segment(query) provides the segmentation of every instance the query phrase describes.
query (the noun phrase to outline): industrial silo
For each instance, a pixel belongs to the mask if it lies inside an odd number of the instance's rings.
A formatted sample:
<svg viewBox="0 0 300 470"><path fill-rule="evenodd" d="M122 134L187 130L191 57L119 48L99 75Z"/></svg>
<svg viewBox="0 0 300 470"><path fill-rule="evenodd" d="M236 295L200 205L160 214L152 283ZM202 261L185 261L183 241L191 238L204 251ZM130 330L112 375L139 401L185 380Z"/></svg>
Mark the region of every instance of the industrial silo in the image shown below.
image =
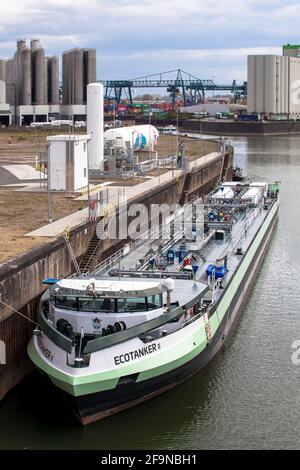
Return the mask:
<svg viewBox="0 0 300 470"><path fill-rule="evenodd" d="M21 84L21 100L20 104L25 105L31 105L32 101L32 94L31 83L32 79L31 68L31 51L27 48L21 51L21 75L22 79Z"/></svg>
<svg viewBox="0 0 300 470"><path fill-rule="evenodd" d="M79 105L83 104L83 50L81 49L75 49L74 54L74 102L71 104L75 104Z"/></svg>
<svg viewBox="0 0 300 470"><path fill-rule="evenodd" d="M35 66L34 67L34 78L35 100L35 104L42 105L46 104L46 69L45 56L45 52L43 48L40 48L34 51L34 58L33 58Z"/></svg>
<svg viewBox="0 0 300 470"><path fill-rule="evenodd" d="M261 83L259 87L264 89L265 103L265 107L259 111L264 111L268 113L274 113L278 112L278 106L280 105L277 101L278 94L279 90L277 85L279 77L280 69L280 64L276 56L272 55L261 56L264 61L264 79Z"/></svg>
<svg viewBox="0 0 300 470"><path fill-rule="evenodd" d="M256 104L255 100L256 92L256 56L254 55L248 55L247 76L247 109L249 113L257 112L256 111Z"/></svg>
<svg viewBox="0 0 300 470"><path fill-rule="evenodd" d="M68 68L69 56L67 52L64 52L62 56L62 100L63 104L69 104L69 87L68 72Z"/></svg>
<svg viewBox="0 0 300 470"><path fill-rule="evenodd" d="M37 49L41 48L40 41L37 39L31 39L30 44L30 46L31 52L35 52Z"/></svg>
<svg viewBox="0 0 300 470"><path fill-rule="evenodd" d="M63 104L74 104L75 96L74 89L75 73L74 69L75 63L75 50L70 50L72 51L67 51L63 53L62 64L62 75L63 97Z"/></svg>
<svg viewBox="0 0 300 470"><path fill-rule="evenodd" d="M5 60L0 60L0 104L5 103L6 103L6 64Z"/></svg>
<svg viewBox="0 0 300 470"><path fill-rule="evenodd" d="M283 59L284 67L284 93L285 99L284 97L285 105L285 112L288 113L290 112L290 105L289 80L289 59L288 57L284 57Z"/></svg>
<svg viewBox="0 0 300 470"><path fill-rule="evenodd" d="M4 80L2 81L6 82L6 61L0 59L0 80Z"/></svg>
<svg viewBox="0 0 300 470"><path fill-rule="evenodd" d="M54 57L48 57L47 63L48 69L48 100L49 104L58 105L59 103L59 64L58 57L52 56Z"/></svg>
<svg viewBox="0 0 300 470"><path fill-rule="evenodd" d="M94 49L89 49L86 51L87 57L87 73L86 71L87 79L87 84L96 82L96 50Z"/></svg>
<svg viewBox="0 0 300 470"><path fill-rule="evenodd" d="M16 63L15 58L11 58L6 61L6 95L7 101L10 105L14 106L16 104L17 98L16 74Z"/></svg>
<svg viewBox="0 0 300 470"><path fill-rule="evenodd" d="M255 92L256 100L255 110L257 113L261 113L265 111L265 85L264 87L265 81L265 69L264 56L261 56L257 55L256 58L255 76L256 88L256 94Z"/></svg>
<svg viewBox="0 0 300 470"><path fill-rule="evenodd" d="M94 49L85 49L83 55L84 80L83 91L83 99L85 104L87 100L86 94L87 92L87 88L86 88L89 83L95 83L96 81L96 50Z"/></svg>
<svg viewBox="0 0 300 470"><path fill-rule="evenodd" d="M48 61L47 57L45 57L44 66L45 81L44 86L44 103L47 104L48 104L48 94L49 96L48 88L49 84L48 83Z"/></svg>
<svg viewBox="0 0 300 470"><path fill-rule="evenodd" d="M17 41L17 49L15 53L14 59L15 67L14 77L14 81L16 88L16 95L17 99L16 100L18 104L22 104L23 100L23 82L24 74L23 57L23 53L27 48L26 40L21 39Z"/></svg>

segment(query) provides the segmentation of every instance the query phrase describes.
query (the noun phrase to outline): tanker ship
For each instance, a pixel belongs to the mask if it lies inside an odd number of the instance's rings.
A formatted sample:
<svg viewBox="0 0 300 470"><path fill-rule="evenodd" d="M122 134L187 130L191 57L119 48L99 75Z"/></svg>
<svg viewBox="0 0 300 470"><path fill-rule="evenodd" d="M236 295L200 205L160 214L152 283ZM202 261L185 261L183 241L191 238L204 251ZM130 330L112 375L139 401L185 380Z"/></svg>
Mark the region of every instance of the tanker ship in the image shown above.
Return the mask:
<svg viewBox="0 0 300 470"><path fill-rule="evenodd" d="M154 240L144 235L103 262L90 275L45 281L50 285L41 299L38 314L38 325L28 346L29 357L60 393L83 424L90 423L133 406L169 390L201 370L223 346L268 245L277 219L279 203L279 188L277 183L228 182L217 188L204 199L201 237L197 236L197 221L193 216L189 237L184 227L176 222L176 214L170 218L171 238Z"/></svg>

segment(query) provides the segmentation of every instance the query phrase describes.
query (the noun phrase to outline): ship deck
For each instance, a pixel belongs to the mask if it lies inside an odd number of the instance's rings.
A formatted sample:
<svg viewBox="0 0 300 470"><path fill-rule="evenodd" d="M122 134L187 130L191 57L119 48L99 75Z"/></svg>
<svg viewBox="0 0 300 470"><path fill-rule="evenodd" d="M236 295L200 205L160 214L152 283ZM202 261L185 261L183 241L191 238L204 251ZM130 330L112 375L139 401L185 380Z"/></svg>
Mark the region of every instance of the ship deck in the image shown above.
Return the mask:
<svg viewBox="0 0 300 470"><path fill-rule="evenodd" d="M227 255L227 274L222 281L222 287L226 287L231 278L244 257L236 254L237 247L241 248L243 253L247 250L256 235L269 211L262 208L248 209L246 213L241 211L237 213L236 221L233 225L231 234L226 234L224 240L215 240L213 237L201 250L201 255L204 255L205 261L197 257L197 261L191 261L191 265L198 265L198 270L194 277L195 282L183 279L174 279L175 287L172 302L180 299L180 304L185 303L193 292L195 297L198 293L195 292L197 285L207 285L208 279L206 272L208 265L216 263L218 259L222 259ZM142 275L144 281L154 273L163 271L160 269L151 269L141 271L139 266L140 260L144 260L150 249L157 250L162 241L148 239L120 259L105 272L100 272L95 271L94 276L109 277L109 272L114 270L117 277L120 272L124 280L127 276L124 272L133 271L128 277L134 278L134 272L138 276ZM174 272L179 273L181 266L176 256L173 264L166 264L163 270L164 273L170 273L170 278ZM182 243L182 239L173 245L174 251L178 250ZM222 295L222 289L217 289L215 294L217 298ZM187 247L189 243L185 240Z"/></svg>

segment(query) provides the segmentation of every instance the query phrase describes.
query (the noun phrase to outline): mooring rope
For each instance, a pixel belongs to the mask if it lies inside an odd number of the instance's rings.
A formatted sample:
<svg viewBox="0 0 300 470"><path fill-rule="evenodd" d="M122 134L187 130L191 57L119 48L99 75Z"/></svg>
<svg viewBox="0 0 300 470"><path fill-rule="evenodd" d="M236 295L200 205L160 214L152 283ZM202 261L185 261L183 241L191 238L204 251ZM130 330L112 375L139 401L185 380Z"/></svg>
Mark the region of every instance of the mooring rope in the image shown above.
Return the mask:
<svg viewBox="0 0 300 470"><path fill-rule="evenodd" d="M12 307L1 300L0 301L1 305L2 304L13 311L21 316L32 323L36 326L38 326L38 323L37 323L28 317Z"/></svg>

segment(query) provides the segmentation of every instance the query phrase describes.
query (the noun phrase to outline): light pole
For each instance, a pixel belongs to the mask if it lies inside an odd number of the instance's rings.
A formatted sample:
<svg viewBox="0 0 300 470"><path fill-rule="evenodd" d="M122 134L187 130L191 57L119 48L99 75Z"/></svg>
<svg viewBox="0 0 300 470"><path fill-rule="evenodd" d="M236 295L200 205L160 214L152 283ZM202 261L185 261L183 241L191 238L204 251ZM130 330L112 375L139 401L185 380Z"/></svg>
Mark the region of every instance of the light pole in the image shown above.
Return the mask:
<svg viewBox="0 0 300 470"><path fill-rule="evenodd" d="M178 104L176 109L177 115L176 119L177 131L177 140L176 138L177 151L178 153L179 141L179 123L178 108Z"/></svg>
<svg viewBox="0 0 300 470"><path fill-rule="evenodd" d="M47 149L47 190L48 210L48 222L51 223L52 223L51 207L51 179L50 175L51 171L50 166L50 144L48 144Z"/></svg>
<svg viewBox="0 0 300 470"><path fill-rule="evenodd" d="M88 218L89 222L91 217L90 199L90 188L89 171L89 144L91 140L91 138L90 137L87 141L87 185L88 203Z"/></svg>

